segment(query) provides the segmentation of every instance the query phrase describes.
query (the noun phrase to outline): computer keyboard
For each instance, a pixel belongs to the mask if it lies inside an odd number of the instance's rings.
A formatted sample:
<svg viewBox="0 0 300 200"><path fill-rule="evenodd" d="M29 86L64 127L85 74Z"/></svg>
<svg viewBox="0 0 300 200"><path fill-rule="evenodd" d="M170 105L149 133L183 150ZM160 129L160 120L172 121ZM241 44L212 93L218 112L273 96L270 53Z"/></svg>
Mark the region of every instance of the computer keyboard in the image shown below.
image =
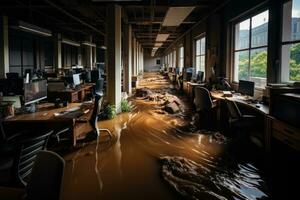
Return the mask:
<svg viewBox="0 0 300 200"><path fill-rule="evenodd" d="M85 113L80 110L75 110L77 111L73 111L62 114L61 116L65 118L70 118L75 119L81 117L83 115L85 115L83 114Z"/></svg>

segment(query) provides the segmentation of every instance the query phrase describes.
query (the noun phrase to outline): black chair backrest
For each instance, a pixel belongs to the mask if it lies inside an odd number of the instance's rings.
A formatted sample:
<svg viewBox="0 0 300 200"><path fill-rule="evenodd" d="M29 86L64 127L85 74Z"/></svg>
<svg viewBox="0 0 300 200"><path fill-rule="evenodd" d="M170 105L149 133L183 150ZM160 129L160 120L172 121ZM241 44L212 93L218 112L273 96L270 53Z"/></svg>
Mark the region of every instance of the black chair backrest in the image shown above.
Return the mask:
<svg viewBox="0 0 300 200"><path fill-rule="evenodd" d="M0 117L0 135L1 139L0 137L0 143L2 141L6 141L7 138L5 133L4 130L3 125L3 121Z"/></svg>
<svg viewBox="0 0 300 200"><path fill-rule="evenodd" d="M50 151L46 151L42 150L38 154L32 170L31 178L26 188L27 199L32 200L59 200L64 171L65 166L65 162L62 157L55 153Z"/></svg>
<svg viewBox="0 0 300 200"><path fill-rule="evenodd" d="M227 98L225 98L226 104L231 118L234 119L238 119L242 117L242 115L238 107L234 101L230 100Z"/></svg>
<svg viewBox="0 0 300 200"><path fill-rule="evenodd" d="M210 93L206 88L202 87L195 87L195 96L194 103L196 107L196 110L199 111L208 110L212 108L212 100L210 94Z"/></svg>
<svg viewBox="0 0 300 200"><path fill-rule="evenodd" d="M94 90L95 95L103 96L103 92L104 80L103 78L99 78L96 82Z"/></svg>
<svg viewBox="0 0 300 200"><path fill-rule="evenodd" d="M98 136L99 135L98 124L98 116L100 113L102 103L103 99L103 96L95 95L94 102L94 104L92 114L90 120L90 124L95 132L96 132Z"/></svg>
<svg viewBox="0 0 300 200"><path fill-rule="evenodd" d="M54 132L52 131L48 131L48 132L35 136L29 137L23 140L22 140L16 144L19 153L16 156L14 164L16 178L17 184L21 185L26 186L28 181L29 175L30 175L37 155L40 150L44 150L46 147L49 136Z"/></svg>

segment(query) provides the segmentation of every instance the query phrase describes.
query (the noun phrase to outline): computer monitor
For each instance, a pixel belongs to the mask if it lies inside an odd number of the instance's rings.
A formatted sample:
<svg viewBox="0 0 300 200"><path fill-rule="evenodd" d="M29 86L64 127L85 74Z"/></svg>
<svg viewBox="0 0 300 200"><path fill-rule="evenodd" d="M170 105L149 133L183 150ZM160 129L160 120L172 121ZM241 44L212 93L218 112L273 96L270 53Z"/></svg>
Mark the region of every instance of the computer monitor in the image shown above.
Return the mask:
<svg viewBox="0 0 300 200"><path fill-rule="evenodd" d="M197 81L202 82L203 82L204 74L204 72L202 71L198 71L197 76Z"/></svg>
<svg viewBox="0 0 300 200"><path fill-rule="evenodd" d="M8 79L18 79L19 75L18 73L12 72L8 72L10 73L6 73L7 80Z"/></svg>
<svg viewBox="0 0 300 200"><path fill-rule="evenodd" d="M47 98L47 81L45 80L42 80L38 81L30 83L25 83L24 86L24 104L27 105L32 104L39 101Z"/></svg>
<svg viewBox="0 0 300 200"><path fill-rule="evenodd" d="M239 85L238 92L242 94L250 96L254 96L254 91L255 83L251 81L239 80Z"/></svg>
<svg viewBox="0 0 300 200"><path fill-rule="evenodd" d="M73 74L73 84L74 86L79 85L81 84L80 79L80 74Z"/></svg>
<svg viewBox="0 0 300 200"><path fill-rule="evenodd" d="M10 96L19 95L23 95L23 86L24 82L22 78L18 78L16 79L0 79L0 92L2 92L4 96Z"/></svg>
<svg viewBox="0 0 300 200"><path fill-rule="evenodd" d="M92 83L96 83L98 79L102 78L101 77L101 74L99 70L92 70L91 73L91 81Z"/></svg>

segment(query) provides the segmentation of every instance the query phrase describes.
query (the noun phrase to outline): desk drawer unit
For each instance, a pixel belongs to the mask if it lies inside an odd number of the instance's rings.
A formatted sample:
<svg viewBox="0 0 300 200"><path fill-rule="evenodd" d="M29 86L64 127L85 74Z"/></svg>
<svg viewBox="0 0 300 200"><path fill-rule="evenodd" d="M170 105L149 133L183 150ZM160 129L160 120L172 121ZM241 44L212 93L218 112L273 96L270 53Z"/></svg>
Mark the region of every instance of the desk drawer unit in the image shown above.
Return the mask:
<svg viewBox="0 0 300 200"><path fill-rule="evenodd" d="M273 137L277 139L295 149L299 151L300 151L300 129L299 129L281 121L274 119L272 125L272 133Z"/></svg>

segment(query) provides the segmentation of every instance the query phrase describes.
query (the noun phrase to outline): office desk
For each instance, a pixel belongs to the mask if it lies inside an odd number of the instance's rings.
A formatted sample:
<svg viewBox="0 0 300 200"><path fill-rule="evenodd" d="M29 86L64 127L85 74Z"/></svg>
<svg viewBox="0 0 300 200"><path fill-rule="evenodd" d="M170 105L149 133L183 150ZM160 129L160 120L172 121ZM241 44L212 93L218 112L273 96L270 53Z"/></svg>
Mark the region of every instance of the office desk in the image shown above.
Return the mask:
<svg viewBox="0 0 300 200"><path fill-rule="evenodd" d="M268 117L269 115L269 105L250 103L244 99L243 100L243 96L233 94L233 96L231 97L227 97L229 99L234 101L239 105L243 107L248 108L258 114L259 113L262 117L263 121L262 123L264 127L263 133L264 135L262 136L264 141L263 142L266 151L268 152L270 149L271 138L270 127L270 121ZM219 121L224 123L228 117L223 115L227 115L227 112L223 112L227 109L227 106L223 103L226 97L225 97L224 97L222 92L211 92L212 99L213 98L218 100L218 105L219 109L218 111ZM256 105L260 105L257 108Z"/></svg>
<svg viewBox="0 0 300 200"><path fill-rule="evenodd" d="M230 100L232 100L238 103L239 104L241 104L257 111L265 115L268 115L269 113L269 107L268 105L260 104L261 103L256 104L247 102L246 99L243 99L243 96L233 94L233 96L231 97L226 97ZM224 97L222 92L211 92L211 96L215 99L219 100L223 100L226 98ZM259 105L259 107L256 107L256 105Z"/></svg>
<svg viewBox="0 0 300 200"><path fill-rule="evenodd" d="M89 124L88 119L89 121L92 111L92 104L85 107L89 107L89 112L88 112L77 119L61 116L56 116L53 114L62 112L75 107L79 107L83 104L77 103L70 103L67 107L61 108L55 108L52 103L46 103L38 105L38 111L34 113L22 114L17 115L4 121L4 127L9 130L7 132L14 131L19 131L23 129L27 129L32 130L36 129L37 130L41 128L46 129L50 129L56 131L66 127L70 127L70 138L74 146L76 146L76 142L77 138L86 134L90 132L92 129Z"/></svg>
<svg viewBox="0 0 300 200"><path fill-rule="evenodd" d="M48 94L48 100L51 101L55 101L56 98L60 98L61 100L71 102L69 103L74 103L80 101L80 102L84 101L85 98L87 93L90 93L94 84L90 84L90 83L88 84L84 84L81 88L75 89L68 89L60 91L49 91Z"/></svg>
<svg viewBox="0 0 300 200"><path fill-rule="evenodd" d="M193 100L195 96L195 87L199 86L201 87L205 87L206 83L198 83L187 81L183 81L183 88L184 92L188 95L188 98L189 96L191 100Z"/></svg>

